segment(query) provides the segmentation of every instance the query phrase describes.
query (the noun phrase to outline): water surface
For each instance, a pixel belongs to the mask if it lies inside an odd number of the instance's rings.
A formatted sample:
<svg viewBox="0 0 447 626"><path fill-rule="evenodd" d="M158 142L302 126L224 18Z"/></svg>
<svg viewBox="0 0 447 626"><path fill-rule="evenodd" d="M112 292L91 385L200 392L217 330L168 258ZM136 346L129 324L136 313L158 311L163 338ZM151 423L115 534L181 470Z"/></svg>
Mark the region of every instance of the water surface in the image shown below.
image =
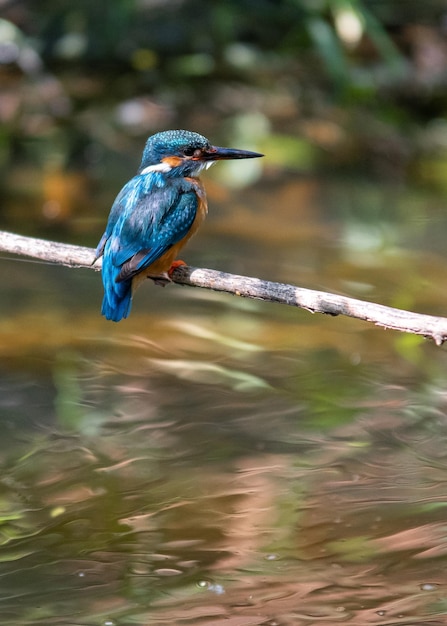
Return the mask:
<svg viewBox="0 0 447 626"><path fill-rule="evenodd" d="M101 277L94 272L2 259L0 342L1 479L0 554L0 622L5 625L113 625L294 626L346 624L443 624L447 608L446 560L447 410L445 350L421 338L386 331L356 320L327 317L285 307L174 285L163 290L148 283L136 294L131 318L117 325L100 317ZM210 181L211 218L183 255L192 264L323 289L427 313L445 314L447 262L444 246L447 223L438 198L418 191L358 181L289 178L240 192L219 193L218 185ZM93 245L103 226L99 225L84 243Z"/></svg>

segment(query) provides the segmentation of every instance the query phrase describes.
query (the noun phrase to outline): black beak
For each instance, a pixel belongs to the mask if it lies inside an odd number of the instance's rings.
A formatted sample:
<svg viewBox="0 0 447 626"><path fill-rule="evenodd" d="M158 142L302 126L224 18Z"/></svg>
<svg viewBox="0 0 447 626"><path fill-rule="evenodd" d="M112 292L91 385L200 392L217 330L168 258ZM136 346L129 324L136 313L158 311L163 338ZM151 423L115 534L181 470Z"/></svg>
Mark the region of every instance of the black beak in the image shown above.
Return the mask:
<svg viewBox="0 0 447 626"><path fill-rule="evenodd" d="M208 161L223 160L238 159L242 159L263 157L263 154L251 151L227 148L221 147L212 146L208 150L204 150L199 160Z"/></svg>

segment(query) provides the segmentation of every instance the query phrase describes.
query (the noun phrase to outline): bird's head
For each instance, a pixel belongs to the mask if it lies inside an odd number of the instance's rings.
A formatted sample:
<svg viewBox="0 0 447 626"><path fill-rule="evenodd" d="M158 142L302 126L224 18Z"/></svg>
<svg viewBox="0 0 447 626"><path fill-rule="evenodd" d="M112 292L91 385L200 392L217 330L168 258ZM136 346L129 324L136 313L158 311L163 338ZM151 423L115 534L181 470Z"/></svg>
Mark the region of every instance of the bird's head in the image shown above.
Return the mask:
<svg viewBox="0 0 447 626"><path fill-rule="evenodd" d="M163 173L169 176L196 176L203 168L207 168L219 160L254 158L264 156L255 152L213 146L204 136L194 132L183 130L172 130L155 134L148 139L144 150L141 164L139 170L139 174L145 174L153 172Z"/></svg>

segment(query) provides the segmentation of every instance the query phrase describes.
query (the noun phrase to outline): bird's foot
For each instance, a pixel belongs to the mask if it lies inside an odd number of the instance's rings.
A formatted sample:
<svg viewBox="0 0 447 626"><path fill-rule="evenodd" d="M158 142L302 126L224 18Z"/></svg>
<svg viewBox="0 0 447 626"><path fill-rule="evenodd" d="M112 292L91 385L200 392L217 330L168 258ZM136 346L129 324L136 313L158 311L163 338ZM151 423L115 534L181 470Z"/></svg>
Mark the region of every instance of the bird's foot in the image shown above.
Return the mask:
<svg viewBox="0 0 447 626"><path fill-rule="evenodd" d="M187 264L182 260L177 260L172 263L170 269L169 267L168 274L171 279L172 279L172 275L175 269L181 266L186 266Z"/></svg>
<svg viewBox="0 0 447 626"><path fill-rule="evenodd" d="M162 274L154 276L148 276L154 283L156 285L164 287L172 281L170 277L167 272L162 273Z"/></svg>
<svg viewBox="0 0 447 626"><path fill-rule="evenodd" d="M168 271L160 274L161 275L148 276L152 281L153 279L154 284L164 287L172 281L172 274L176 268L183 265L187 265L184 261L180 260L175 260L172 264Z"/></svg>

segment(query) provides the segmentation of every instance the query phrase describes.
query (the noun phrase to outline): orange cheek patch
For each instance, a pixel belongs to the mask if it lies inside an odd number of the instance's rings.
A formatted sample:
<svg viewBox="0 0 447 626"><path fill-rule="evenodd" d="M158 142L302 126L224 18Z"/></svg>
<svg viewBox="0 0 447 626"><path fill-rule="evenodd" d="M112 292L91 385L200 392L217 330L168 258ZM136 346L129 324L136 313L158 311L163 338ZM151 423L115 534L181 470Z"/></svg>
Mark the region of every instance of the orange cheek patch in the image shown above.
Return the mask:
<svg viewBox="0 0 447 626"><path fill-rule="evenodd" d="M179 166L183 161L184 160L180 157L172 156L168 157L164 157L161 161L167 164L172 168Z"/></svg>

